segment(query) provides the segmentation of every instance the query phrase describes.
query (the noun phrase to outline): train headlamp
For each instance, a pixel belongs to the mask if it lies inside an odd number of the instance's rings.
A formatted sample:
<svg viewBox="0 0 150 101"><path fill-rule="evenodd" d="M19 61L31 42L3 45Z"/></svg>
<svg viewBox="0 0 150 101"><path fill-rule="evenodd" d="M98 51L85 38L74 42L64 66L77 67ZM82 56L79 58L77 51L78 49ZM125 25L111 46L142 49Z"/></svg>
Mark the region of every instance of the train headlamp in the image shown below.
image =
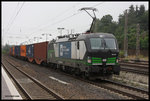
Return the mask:
<svg viewBox="0 0 150 101"><path fill-rule="evenodd" d="M108 60L106 59L101 60L104 62L105 62Z"/></svg>
<svg viewBox="0 0 150 101"><path fill-rule="evenodd" d="M119 61L119 59L116 59L116 63L120 62Z"/></svg>
<svg viewBox="0 0 150 101"><path fill-rule="evenodd" d="M88 64L89 63L91 63L91 58L89 56L87 59Z"/></svg>

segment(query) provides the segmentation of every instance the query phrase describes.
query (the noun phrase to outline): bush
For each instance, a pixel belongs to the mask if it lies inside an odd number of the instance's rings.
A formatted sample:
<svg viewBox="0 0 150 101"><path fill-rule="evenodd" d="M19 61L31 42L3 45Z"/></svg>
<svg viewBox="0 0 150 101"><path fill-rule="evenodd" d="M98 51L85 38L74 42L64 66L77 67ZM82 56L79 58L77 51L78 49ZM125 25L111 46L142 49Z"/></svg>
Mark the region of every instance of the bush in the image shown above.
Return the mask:
<svg viewBox="0 0 150 101"><path fill-rule="evenodd" d="M119 53L119 57L122 58L124 58L124 51L120 51Z"/></svg>

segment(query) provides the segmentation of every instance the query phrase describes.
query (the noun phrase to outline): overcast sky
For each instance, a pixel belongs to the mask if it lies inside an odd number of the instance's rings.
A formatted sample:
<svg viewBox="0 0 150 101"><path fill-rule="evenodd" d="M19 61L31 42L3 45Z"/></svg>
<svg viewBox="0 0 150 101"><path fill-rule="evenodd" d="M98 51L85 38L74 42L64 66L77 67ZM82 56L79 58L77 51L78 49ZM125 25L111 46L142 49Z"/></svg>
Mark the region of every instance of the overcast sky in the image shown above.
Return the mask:
<svg viewBox="0 0 150 101"><path fill-rule="evenodd" d="M33 2L2 2L2 7L1 5L2 11L2 27L1 25L2 33L2 43L3 45L7 43L11 45L18 45L26 41L29 43L27 44L32 43L41 42L46 40L46 35L41 36L44 33L50 34L53 36L47 36L47 40L50 40L54 38L59 35L60 35L60 30L59 32L57 28L66 28L62 31L62 35L68 34L68 31L70 34L73 29L72 33L82 33L89 29L92 21L92 18L84 11L80 11L78 10L84 7L93 7L97 8L96 17L100 19L105 15L109 14L113 17L113 21L118 21L118 18L119 14L123 14L124 11L129 8L130 5L134 5L134 8L137 4L139 8L141 6L139 5L144 5L146 10L150 8L149 7L148 2L96 2L35 2L31 1ZM36 38L33 41L34 37L41 37L41 39ZM90 14L94 14L91 11Z"/></svg>

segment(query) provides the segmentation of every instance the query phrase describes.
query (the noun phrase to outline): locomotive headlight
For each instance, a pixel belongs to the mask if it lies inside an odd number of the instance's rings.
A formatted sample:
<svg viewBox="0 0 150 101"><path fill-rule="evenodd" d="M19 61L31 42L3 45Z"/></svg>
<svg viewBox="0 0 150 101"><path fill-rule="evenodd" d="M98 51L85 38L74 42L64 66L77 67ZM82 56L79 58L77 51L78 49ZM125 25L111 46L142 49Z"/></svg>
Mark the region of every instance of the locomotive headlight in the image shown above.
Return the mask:
<svg viewBox="0 0 150 101"><path fill-rule="evenodd" d="M101 60L104 62L105 62L108 60L106 59Z"/></svg>
<svg viewBox="0 0 150 101"><path fill-rule="evenodd" d="M116 63L120 62L119 61L119 59L116 59Z"/></svg>
<svg viewBox="0 0 150 101"><path fill-rule="evenodd" d="M91 63L91 58L89 56L87 59L88 64L89 63Z"/></svg>

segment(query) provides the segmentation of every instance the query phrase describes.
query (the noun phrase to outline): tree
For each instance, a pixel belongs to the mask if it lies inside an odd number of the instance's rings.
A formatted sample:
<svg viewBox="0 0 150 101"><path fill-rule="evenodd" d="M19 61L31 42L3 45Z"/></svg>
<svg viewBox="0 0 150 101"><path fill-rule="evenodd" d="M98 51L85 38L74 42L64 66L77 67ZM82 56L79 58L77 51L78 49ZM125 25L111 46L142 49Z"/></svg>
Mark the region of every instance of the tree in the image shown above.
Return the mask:
<svg viewBox="0 0 150 101"><path fill-rule="evenodd" d="M140 5L140 6L139 10L138 15L141 16L145 13L145 6L144 5Z"/></svg>
<svg viewBox="0 0 150 101"><path fill-rule="evenodd" d="M106 15L102 17L101 21L104 25L105 26L110 24L110 22L111 24L113 19L111 15Z"/></svg>
<svg viewBox="0 0 150 101"><path fill-rule="evenodd" d="M8 53L9 53L9 50L11 46L7 44L6 45L2 47L2 53L5 53L3 54Z"/></svg>
<svg viewBox="0 0 150 101"><path fill-rule="evenodd" d="M128 33L127 31L128 35L128 49L135 49L136 45L136 24L139 23L140 25L140 33L141 35L139 36L143 36L143 37L140 37L140 43L141 49L148 49L148 42L149 38L148 36L149 28L148 30L149 22L149 10L145 10L145 9L144 5L140 5L140 7L139 7L136 5L135 9L133 5L132 4L129 8L128 13ZM123 45L124 31L125 17L124 13L122 14L120 14L119 17L118 22L114 22L113 19L113 17L109 14L104 16L100 19L96 19L95 26L95 28L93 28L94 32L99 32L110 33L114 34L117 39L119 46L120 49L123 49ZM143 32L145 32L147 33L144 37L143 34Z"/></svg>
<svg viewBox="0 0 150 101"><path fill-rule="evenodd" d="M102 32L111 33L115 33L115 30L117 26L117 23L111 20L113 20L113 19L111 15L106 15L102 17L101 20L97 19L95 24L95 28L93 29L95 33L96 32Z"/></svg>
<svg viewBox="0 0 150 101"><path fill-rule="evenodd" d="M134 8L132 4L129 8L128 17L128 26L132 25L134 22L134 24L137 23L136 14L136 10L135 12Z"/></svg>

